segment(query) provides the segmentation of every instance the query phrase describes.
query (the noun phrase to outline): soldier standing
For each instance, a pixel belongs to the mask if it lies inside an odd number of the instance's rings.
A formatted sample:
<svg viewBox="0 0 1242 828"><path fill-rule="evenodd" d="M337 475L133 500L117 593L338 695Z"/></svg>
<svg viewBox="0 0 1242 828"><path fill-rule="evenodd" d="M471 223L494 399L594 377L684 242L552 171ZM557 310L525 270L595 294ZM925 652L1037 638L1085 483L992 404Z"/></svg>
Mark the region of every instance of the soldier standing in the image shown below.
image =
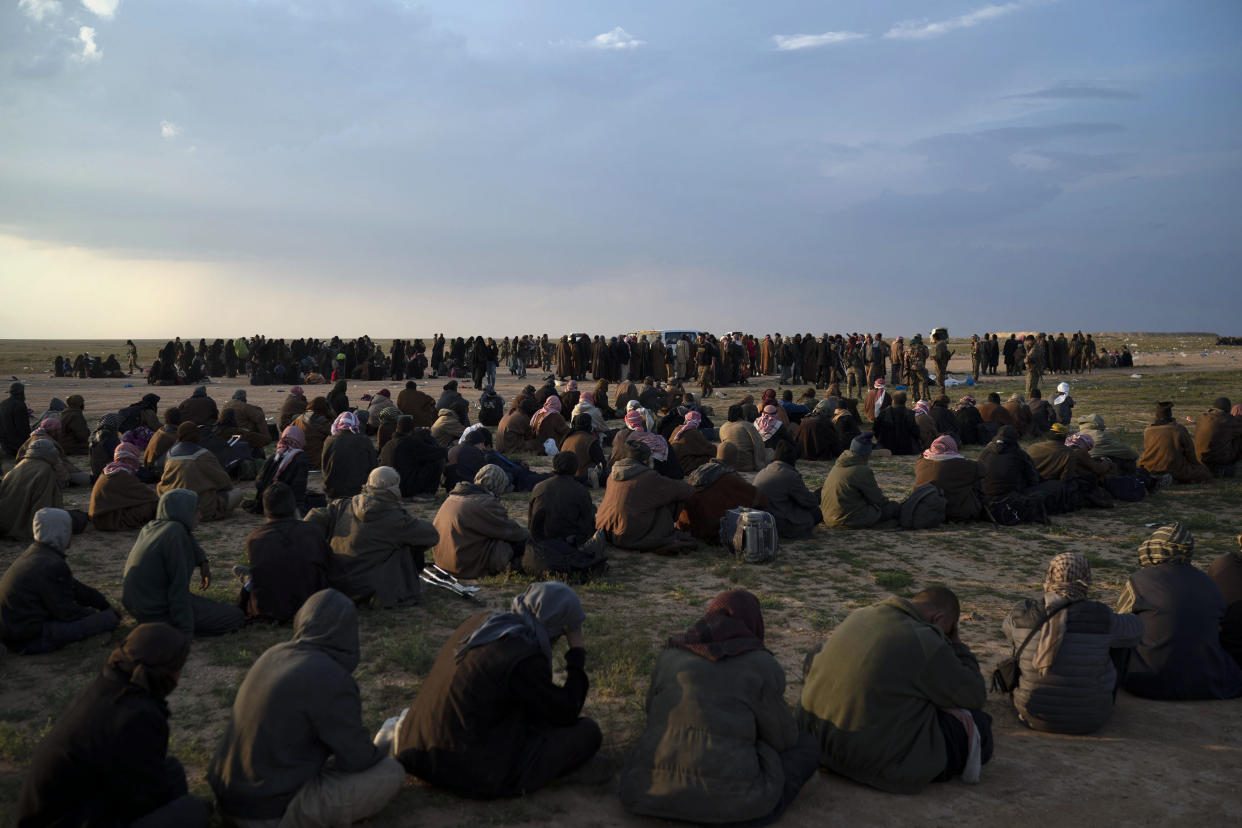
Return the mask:
<svg viewBox="0 0 1242 828"><path fill-rule="evenodd" d="M928 399L928 384L929 380L926 369L926 364L929 354L927 347L922 343L921 334L915 334L904 356L906 385L915 400Z"/></svg>
<svg viewBox="0 0 1242 828"><path fill-rule="evenodd" d="M904 372L904 337L898 336L892 345L891 352L891 372L890 385L895 388L900 382Z"/></svg>
<svg viewBox="0 0 1242 828"><path fill-rule="evenodd" d="M972 334L971 341L971 355L972 375L973 379L977 382L979 378L981 360L985 356L982 352L986 346L982 344L977 334ZM984 343L987 339L987 333L984 336Z"/></svg>
<svg viewBox="0 0 1242 828"><path fill-rule="evenodd" d="M938 389L943 393L945 387L945 381L947 373L947 366L954 352L949 350L947 343L947 332L936 339L934 346L933 359L936 368Z"/></svg>
<svg viewBox="0 0 1242 828"><path fill-rule="evenodd" d="M876 379L885 379L887 371L888 345L882 338L882 333L877 332L872 346L871 361L871 372L868 377L868 386L873 385Z"/></svg>
<svg viewBox="0 0 1242 828"><path fill-rule="evenodd" d="M1026 398L1031 400L1031 392L1039 387L1039 383L1045 368L1045 354L1044 347L1036 341L1033 336L1028 335L1025 340L1025 364L1027 373L1026 390Z"/></svg>
<svg viewBox="0 0 1242 828"><path fill-rule="evenodd" d="M865 391L865 370L861 343L851 340L846 355L847 392L847 396L861 398ZM854 392L857 386L857 393Z"/></svg>

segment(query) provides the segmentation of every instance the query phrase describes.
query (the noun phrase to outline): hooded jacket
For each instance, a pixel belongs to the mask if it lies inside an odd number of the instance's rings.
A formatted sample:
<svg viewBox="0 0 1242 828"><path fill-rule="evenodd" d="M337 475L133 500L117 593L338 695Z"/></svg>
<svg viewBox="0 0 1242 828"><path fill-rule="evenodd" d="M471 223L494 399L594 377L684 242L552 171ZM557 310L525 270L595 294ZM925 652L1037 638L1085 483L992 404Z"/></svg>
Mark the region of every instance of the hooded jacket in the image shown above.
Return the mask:
<svg viewBox="0 0 1242 828"><path fill-rule="evenodd" d="M83 411L85 402L81 396L76 394L68 397L67 408L60 413L61 432L58 439L66 455L83 455L87 453L90 433Z"/></svg>
<svg viewBox="0 0 1242 828"><path fill-rule="evenodd" d="M46 507L61 508L63 501L63 495L56 474L57 453L53 447L44 454L34 454L28 451L26 457L0 481L0 537L8 537L17 540L33 540L32 519L39 510Z"/></svg>
<svg viewBox="0 0 1242 828"><path fill-rule="evenodd" d="M881 519L883 505L889 502L880 488L866 458L847 450L839 456L822 487L821 506L825 525L846 528L863 528L871 526Z"/></svg>
<svg viewBox="0 0 1242 828"><path fill-rule="evenodd" d="M462 481L456 484L434 518L434 526L439 538L434 551L436 565L459 577L474 578L503 571L513 557L513 544L522 544L528 537L527 530L509 517L502 501L486 487Z"/></svg>
<svg viewBox="0 0 1242 828"><path fill-rule="evenodd" d="M143 528L129 554L124 569L122 591L122 605L140 623L163 621L188 635L193 635L194 619L189 593L191 572L206 560L205 553L191 534L197 502L194 492L175 488L161 497L154 520Z"/></svg>
<svg viewBox="0 0 1242 828"><path fill-rule="evenodd" d="M68 513L56 511L35 514L33 522L35 541L8 567L0 581L0 640L15 649L40 638L44 622L73 622L89 615L92 609L104 610L109 608L107 600L96 590L79 582L73 577L65 557L72 535Z"/></svg>
<svg viewBox="0 0 1242 828"><path fill-rule="evenodd" d="M420 593L418 575L422 567L423 551L437 543L440 537L433 526L408 514L403 507L397 494L386 490L368 489L352 498L335 500L326 507L313 509L303 520L321 528L333 552L329 578L331 585L359 603L372 599L382 607L417 600Z"/></svg>
<svg viewBox="0 0 1242 828"><path fill-rule="evenodd" d="M979 455L978 462L983 472L983 493L990 499L1024 492L1040 484L1040 476L1031 458L1016 441L999 438L990 442Z"/></svg>
<svg viewBox="0 0 1242 828"><path fill-rule="evenodd" d="M1108 458L1115 461L1120 461L1118 466L1128 463L1132 472L1135 461L1140 457L1138 451L1121 440L1114 437L1112 433L1107 430L1103 418L1098 414L1092 414L1078 418L1078 425L1079 433L1086 434L1093 439L1093 447L1090 451L1091 457L1102 458Z"/></svg>
<svg viewBox="0 0 1242 828"><path fill-rule="evenodd" d="M368 437L348 431L330 436L323 445L322 456L323 487L325 495L330 499L353 497L361 492L369 474L377 466L378 456L375 446Z"/></svg>
<svg viewBox="0 0 1242 828"><path fill-rule="evenodd" d="M173 490L179 489L193 491L197 496L197 506L205 522L222 517L219 493L233 489L233 482L215 455L206 448L191 442L181 442L174 445L167 453L161 478L155 490L161 496Z"/></svg>
<svg viewBox="0 0 1242 828"><path fill-rule="evenodd" d="M24 396L24 386L20 383L14 383L10 385L9 397L0 403L0 448L11 454L17 454L19 448L29 435L31 430L29 413Z"/></svg>
<svg viewBox="0 0 1242 828"><path fill-rule="evenodd" d="M643 464L627 457L619 460L613 465L603 499L597 511L596 528L607 531L611 543L619 548L647 551L657 550L673 543L677 538L674 527L675 505L690 499L696 490L689 483L668 478Z"/></svg>
<svg viewBox="0 0 1242 828"><path fill-rule="evenodd" d="M296 615L292 640L271 647L254 663L239 688L225 734L208 769L207 778L225 815L243 819L279 819L299 789L320 773L328 757L334 757L334 770L345 774L368 770L386 757L363 725L359 687L351 675L361 661L357 616L353 602L341 593L327 588L310 596Z"/></svg>

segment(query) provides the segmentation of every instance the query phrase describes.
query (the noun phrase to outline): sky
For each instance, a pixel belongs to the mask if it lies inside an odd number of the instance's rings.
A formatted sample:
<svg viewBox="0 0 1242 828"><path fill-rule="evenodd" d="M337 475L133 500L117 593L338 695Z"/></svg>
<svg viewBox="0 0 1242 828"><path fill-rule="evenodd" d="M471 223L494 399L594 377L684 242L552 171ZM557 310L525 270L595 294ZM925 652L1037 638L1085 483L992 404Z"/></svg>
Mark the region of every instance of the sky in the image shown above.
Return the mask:
<svg viewBox="0 0 1242 828"><path fill-rule="evenodd" d="M0 338L427 335L661 329L926 332L943 324L956 336L984 330L1207 331L1242 335L1242 4L1234 0L849 0L763 3L307 0L0 0Z"/></svg>

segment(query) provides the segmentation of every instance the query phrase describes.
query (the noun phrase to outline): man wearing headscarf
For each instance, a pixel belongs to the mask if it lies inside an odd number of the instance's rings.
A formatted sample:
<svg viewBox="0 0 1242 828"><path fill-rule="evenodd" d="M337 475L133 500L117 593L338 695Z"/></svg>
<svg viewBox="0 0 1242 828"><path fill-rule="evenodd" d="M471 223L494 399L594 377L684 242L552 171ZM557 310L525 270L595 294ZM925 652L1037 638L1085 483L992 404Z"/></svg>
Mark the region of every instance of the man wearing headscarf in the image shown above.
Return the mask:
<svg viewBox="0 0 1242 828"><path fill-rule="evenodd" d="M1093 577L1088 559L1076 552L1064 552L1050 560L1045 580L1043 601L1024 599L1018 602L1005 619L1001 628L1014 650L1023 647L1019 662L1020 680L1012 698L1020 718L1036 731L1086 735L1101 728L1111 715L1117 688L1121 685L1132 648L1141 641L1143 629L1142 621L1133 614L1116 614L1105 604L1087 599Z"/></svg>
<svg viewBox="0 0 1242 828"><path fill-rule="evenodd" d="M58 483L63 488L89 485L91 481L91 474L78 470L67 458L59 439L61 435L61 428L59 418L47 418L39 422L26 441L19 449L17 457L25 455L26 450L35 440L44 439L51 441L56 449L57 457L55 465Z"/></svg>
<svg viewBox="0 0 1242 828"><path fill-rule="evenodd" d="M1027 448L1027 452L1032 460L1042 480L1053 480L1070 481L1076 476L1077 464L1072 450L1064 443L1069 434L1068 429L1060 423L1056 423L1043 435L1044 439L1034 442Z"/></svg>
<svg viewBox="0 0 1242 828"><path fill-rule="evenodd" d="M36 749L22 787L16 813L18 825L147 825L207 828L211 804L189 796L184 768L176 759L167 755L169 736L169 709L165 700L177 684L190 648L190 638L164 623L147 623L138 625L110 655L99 676L80 690Z"/></svg>
<svg viewBox="0 0 1242 828"><path fill-rule="evenodd" d="M127 558L123 574L122 601L124 608L141 623L158 622L170 624L187 635L212 636L233 632L242 626L246 618L240 610L192 593L190 589L191 570L198 568L200 572L199 590L206 590L212 577L206 555L192 534L199 518L196 493L182 489L172 489L161 496L154 520L142 528Z"/></svg>
<svg viewBox="0 0 1242 828"><path fill-rule="evenodd" d="M931 482L940 488L946 499L946 521L972 522L984 517L983 493L982 484L984 473L978 462L964 457L959 453L957 443L951 435L943 434L936 438L914 463L915 476L914 489Z"/></svg>
<svg viewBox="0 0 1242 828"><path fill-rule="evenodd" d="M32 442L26 449L17 465L0 480L0 537L26 541L33 540L32 519L39 510L46 507L61 508L63 501L63 495L57 479L55 467L59 452L51 439L41 438Z"/></svg>
<svg viewBox="0 0 1242 828"><path fill-rule="evenodd" d="M551 394L544 402L541 408L534 413L530 420L530 426L540 447L540 454L544 453L543 447L546 440L551 439L559 446L569 431L569 426L561 415L562 403L559 397Z"/></svg>
<svg viewBox="0 0 1242 828"><path fill-rule="evenodd" d="M123 442L115 449L113 462L104 468L103 472L96 480L91 493L89 513L92 524L98 531L117 531L138 529L154 518L159 497L153 489L139 480L136 476L141 467L141 455L137 447L127 442Z"/></svg>
<svg viewBox="0 0 1242 828"><path fill-rule="evenodd" d="M72 540L72 523L68 512L54 508L43 508L35 514L32 522L34 541L8 568L0 580L0 640L13 651L25 654L41 654L116 628L119 618L102 594L74 578L66 560L66 552Z"/></svg>
<svg viewBox="0 0 1242 828"><path fill-rule="evenodd" d="M242 582L238 605L250 619L263 618L284 623L290 621L309 596L328 586L327 575L332 562L332 552L320 528L299 519L293 489L282 482L276 480L262 492L262 513L267 515L265 523L250 534L245 543L247 566L233 566L233 572Z"/></svg>
<svg viewBox="0 0 1242 828"><path fill-rule="evenodd" d="M1156 477L1166 473L1179 483L1205 483L1213 480L1211 470L1199 460L1194 442L1185 428L1173 418L1173 403L1167 402L1157 402L1155 421L1144 430L1143 448L1138 465Z"/></svg>
<svg viewBox="0 0 1242 828"><path fill-rule="evenodd" d="M818 766L818 745L808 733L800 733L784 700L785 673L764 644L764 623L758 599L745 589L721 592L708 606L705 615L685 632L668 639L655 664L646 703L646 726L620 774L620 798L626 809L644 815L706 824L778 819Z"/></svg>
<svg viewBox="0 0 1242 828"><path fill-rule="evenodd" d="M437 543L439 537L433 526L408 514L401 503L400 476L392 467L380 466L372 471L361 493L353 497L334 500L325 507L313 509L303 520L321 529L333 552L329 583L359 604L370 602L382 607L418 602L420 597L419 573L424 566L424 551Z"/></svg>
<svg viewBox="0 0 1242 828"><path fill-rule="evenodd" d="M322 456L323 486L325 495L330 499L349 498L361 492L368 476L378 463L378 454L372 441L363 434L357 417L352 412L346 411L338 415L331 429L331 436L324 442Z"/></svg>
<svg viewBox="0 0 1242 828"><path fill-rule="evenodd" d="M890 500L884 495L869 464L869 459L874 447L872 432L864 432L852 441L849 449L841 454L830 471L821 491L821 508L825 525L832 527L857 529L870 527L899 517L901 503Z"/></svg>
<svg viewBox="0 0 1242 828"><path fill-rule="evenodd" d="M596 509L587 487L577 480L578 457L573 451L563 450L553 457L554 476L537 484L532 492L528 507L527 527L533 540L538 541L553 539L578 547L596 535L595 523Z"/></svg>
<svg viewBox="0 0 1242 828"><path fill-rule="evenodd" d="M706 463L716 459L717 447L704 436L700 428L702 416L698 411L690 410L685 413L683 424L673 431L669 443L676 454L684 472L689 473Z"/></svg>
<svg viewBox="0 0 1242 828"><path fill-rule="evenodd" d="M278 440L275 453L266 459L255 481L255 498L253 505L247 504L247 510L257 514L263 514L263 495L267 488L277 481L290 487L295 499L296 508L303 515L309 511L307 488L309 468L308 459L304 450L306 436L298 426L290 425L284 429Z"/></svg>
<svg viewBox="0 0 1242 828"><path fill-rule="evenodd" d="M1143 622L1142 640L1134 651L1124 682L1125 689L1137 696L1159 699L1224 699L1242 696L1242 667L1221 648L1219 636L1221 623L1226 611L1225 599L1211 577L1192 564L1195 542L1190 530L1179 522L1159 527L1139 548L1140 569L1131 575L1116 607L1119 613L1134 612Z"/></svg>
<svg viewBox="0 0 1242 828"><path fill-rule="evenodd" d="M156 491L161 496L171 491L181 489L192 491L197 494L197 508L202 520L209 521L224 518L241 503L243 495L242 489L234 487L232 480L214 453L199 444L200 430L193 422L183 421L177 432L178 442L169 449Z"/></svg>
<svg viewBox="0 0 1242 828"><path fill-rule="evenodd" d="M9 396L0 405L0 447L10 455L19 456L17 451L30 434L30 411L25 401L24 385L20 382L13 382L9 388Z"/></svg>
<svg viewBox="0 0 1242 828"><path fill-rule="evenodd" d="M1231 414L1231 401L1226 397L1219 397L1197 421L1194 438L1195 450L1199 461L1208 467L1215 477L1232 477L1236 472L1236 465L1242 458L1242 419Z"/></svg>
<svg viewBox="0 0 1242 828"><path fill-rule="evenodd" d="M965 782L978 782L981 765L989 761L992 751L991 717L981 710L988 696L976 658L960 637L960 603L955 593L944 587L930 587L907 599L895 596L853 612L838 626L808 666L796 716L800 728L813 734L821 746L820 763L826 768L861 783L894 793L919 793L928 783L947 781L960 774Z"/></svg>
<svg viewBox="0 0 1242 828"><path fill-rule="evenodd" d="M1110 460L1122 474L1132 474L1136 472L1139 452L1107 430L1103 418L1098 414L1087 414L1078 419L1078 434L1092 437L1093 445L1090 451L1091 456Z"/></svg>
<svg viewBox="0 0 1242 828"><path fill-rule="evenodd" d="M225 819L241 828L277 828L281 825L349 825L378 814L398 793L405 781L405 769L373 743L363 726L360 692L352 674L361 660L357 616L353 602L336 590L324 589L310 596L296 615L292 640L271 647L255 661L239 688L224 735L206 774Z"/></svg>
<svg viewBox="0 0 1242 828"><path fill-rule="evenodd" d="M466 429L460 418L452 409L444 408L438 411L438 416L431 428L431 433L439 445L447 449L456 444Z"/></svg>
<svg viewBox="0 0 1242 828"><path fill-rule="evenodd" d="M832 421L836 408L837 400L822 399L815 406L811 414L803 418L796 435L797 446L803 459L810 461L832 461L840 454L840 448L837 433ZM729 463L724 451L718 450L718 457ZM888 416L882 411L881 420ZM721 447L725 446L722 439ZM917 441L917 427L915 433Z"/></svg>
<svg viewBox="0 0 1242 828"><path fill-rule="evenodd" d="M496 574L518 566L529 538L528 531L509 516L500 497L513 490L513 482L499 466L488 464L478 471L472 482L460 481L453 488L435 516L433 523L440 538L434 549L435 563L444 570L461 578L476 578L489 574Z"/></svg>
<svg viewBox="0 0 1242 828"><path fill-rule="evenodd" d="M1217 558L1208 569L1208 573L1220 590L1226 606L1226 611L1220 625L1220 645L1242 666L1242 533L1236 539L1238 548Z"/></svg>
<svg viewBox="0 0 1242 828"><path fill-rule="evenodd" d="M863 409L864 416L873 423L877 422L882 410L892 405L892 397L886 389L886 382L883 376L879 376L874 380L872 388L868 391L864 400Z"/></svg>
<svg viewBox="0 0 1242 828"><path fill-rule="evenodd" d="M579 716L589 688L581 627L586 618L576 593L563 583L534 583L514 599L509 613L477 613L458 627L445 644L400 726L395 746L397 758L412 775L460 795L478 798L512 797L532 793L581 766L597 753L603 737L595 721ZM566 680L562 687L552 683L553 644L564 635L570 648L565 656Z"/></svg>

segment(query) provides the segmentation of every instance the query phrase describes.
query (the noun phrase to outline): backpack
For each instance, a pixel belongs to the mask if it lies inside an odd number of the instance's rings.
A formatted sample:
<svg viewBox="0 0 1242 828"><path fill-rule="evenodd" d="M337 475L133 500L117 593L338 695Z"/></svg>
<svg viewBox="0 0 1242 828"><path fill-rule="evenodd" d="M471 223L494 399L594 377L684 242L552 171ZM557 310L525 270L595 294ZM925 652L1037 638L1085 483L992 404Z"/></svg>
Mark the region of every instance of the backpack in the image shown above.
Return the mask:
<svg viewBox="0 0 1242 828"><path fill-rule="evenodd" d="M1005 496L992 499L985 504L985 510L994 523L1001 526L1012 526L1024 523L1049 523L1042 495L1024 495L1012 493Z"/></svg>
<svg viewBox="0 0 1242 828"><path fill-rule="evenodd" d="M732 552L739 561L747 563L765 563L774 561L778 554L778 537L774 517L769 513L761 510L739 507L727 511L720 521L720 539L728 551Z"/></svg>
<svg viewBox="0 0 1242 828"><path fill-rule="evenodd" d="M588 543L579 549L560 539L528 540L521 564L524 574L539 578L553 577L568 583L585 583L604 574L609 567L604 544Z"/></svg>
<svg viewBox="0 0 1242 828"><path fill-rule="evenodd" d="M1107 477L1103 480L1105 489L1115 498L1122 501L1131 502L1142 500L1146 495L1146 487L1137 474Z"/></svg>
<svg viewBox="0 0 1242 828"><path fill-rule="evenodd" d="M909 497L901 504L899 518L900 527L910 529L925 529L937 527L945 521L947 502L939 487L932 483L927 483L915 488Z"/></svg>

